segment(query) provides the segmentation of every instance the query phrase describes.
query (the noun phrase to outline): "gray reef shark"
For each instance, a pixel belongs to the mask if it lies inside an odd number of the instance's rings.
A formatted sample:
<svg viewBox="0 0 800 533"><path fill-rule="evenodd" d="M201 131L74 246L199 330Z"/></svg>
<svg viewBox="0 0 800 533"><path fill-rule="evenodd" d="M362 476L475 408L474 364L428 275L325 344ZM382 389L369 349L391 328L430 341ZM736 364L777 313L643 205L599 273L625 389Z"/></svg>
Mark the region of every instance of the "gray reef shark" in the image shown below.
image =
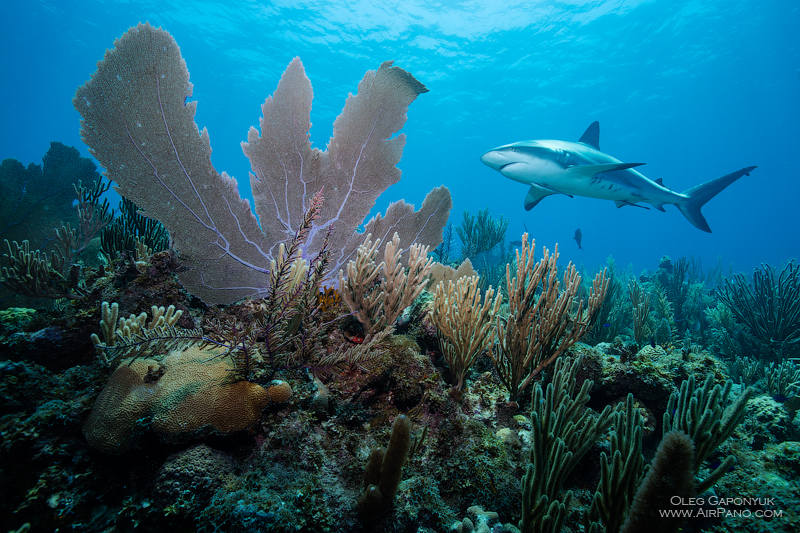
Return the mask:
<svg viewBox="0 0 800 533"><path fill-rule="evenodd" d="M663 204L674 204L693 226L710 234L711 230L701 211L702 206L732 183L757 167L751 166L695 186L681 193L666 188L660 179L652 181L633 168L644 163L624 163L600 150L599 143L599 122L593 122L577 142L550 140L531 140L505 145L488 151L480 157L482 162L510 179L531 186L523 204L526 210L532 209L546 196L557 194L574 195L614 201L618 208L629 205L646 208L638 202L648 203L660 211L664 211Z"/></svg>

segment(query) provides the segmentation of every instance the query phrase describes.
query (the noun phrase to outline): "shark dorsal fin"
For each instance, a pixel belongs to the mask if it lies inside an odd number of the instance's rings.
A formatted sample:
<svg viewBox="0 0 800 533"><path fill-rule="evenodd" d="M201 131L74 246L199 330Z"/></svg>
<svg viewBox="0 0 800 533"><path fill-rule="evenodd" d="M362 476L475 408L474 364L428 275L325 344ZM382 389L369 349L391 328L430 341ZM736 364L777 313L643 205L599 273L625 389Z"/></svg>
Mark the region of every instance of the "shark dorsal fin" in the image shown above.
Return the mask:
<svg viewBox="0 0 800 533"><path fill-rule="evenodd" d="M663 179L661 178L659 178L655 180L655 183L663 187Z"/></svg>
<svg viewBox="0 0 800 533"><path fill-rule="evenodd" d="M578 141L592 147L599 151L600 151L599 142L599 122L595 121L588 127L582 136Z"/></svg>

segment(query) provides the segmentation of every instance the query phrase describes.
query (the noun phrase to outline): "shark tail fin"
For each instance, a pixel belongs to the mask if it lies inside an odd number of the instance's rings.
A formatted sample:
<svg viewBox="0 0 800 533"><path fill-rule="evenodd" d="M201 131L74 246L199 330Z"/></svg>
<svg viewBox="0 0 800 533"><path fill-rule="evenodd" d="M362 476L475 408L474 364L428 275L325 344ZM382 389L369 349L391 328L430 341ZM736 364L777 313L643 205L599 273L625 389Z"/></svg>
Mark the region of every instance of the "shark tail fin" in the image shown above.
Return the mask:
<svg viewBox="0 0 800 533"><path fill-rule="evenodd" d="M701 212L703 205L731 184L743 176L748 174L757 167L751 166L734 172L698 185L682 192L688 198L676 204L687 220L700 230L711 233L710 227Z"/></svg>

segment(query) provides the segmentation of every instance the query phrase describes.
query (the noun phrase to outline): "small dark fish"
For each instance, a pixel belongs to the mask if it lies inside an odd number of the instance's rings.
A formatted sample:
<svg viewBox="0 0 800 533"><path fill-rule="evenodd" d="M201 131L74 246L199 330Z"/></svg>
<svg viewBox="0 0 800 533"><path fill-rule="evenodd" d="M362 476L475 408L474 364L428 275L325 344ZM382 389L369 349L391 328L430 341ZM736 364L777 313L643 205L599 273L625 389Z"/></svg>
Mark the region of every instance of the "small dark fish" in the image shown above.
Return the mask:
<svg viewBox="0 0 800 533"><path fill-rule="evenodd" d="M713 471L720 467L723 461L717 460L716 461L708 462L707 465L708 468ZM728 472L735 470L736 466L736 464L735 464L729 468Z"/></svg>
<svg viewBox="0 0 800 533"><path fill-rule="evenodd" d="M602 327L607 328L611 327L610 326L610 324L608 323L605 324L604 323Z"/></svg>
<svg viewBox="0 0 800 533"><path fill-rule="evenodd" d="M302 318L300 314L298 314L290 321L289 326L289 335L293 335L297 333L302 323Z"/></svg>
<svg viewBox="0 0 800 533"><path fill-rule="evenodd" d="M490 471L488 472L489 482L489 487L493 494L497 495L497 490L494 477L492 472Z"/></svg>
<svg viewBox="0 0 800 533"><path fill-rule="evenodd" d="M651 348L655 349L656 348L656 344L655 340L653 336L650 336L649 340Z"/></svg>
<svg viewBox="0 0 800 533"><path fill-rule="evenodd" d="M522 243L522 241L520 240L513 240L515 241L510 241L510 245L517 247L521 247Z"/></svg>
<svg viewBox="0 0 800 533"><path fill-rule="evenodd" d="M577 243L580 250L584 250L581 245L582 238L582 234L580 228L579 228L575 230L575 233L573 238Z"/></svg>
<svg viewBox="0 0 800 533"><path fill-rule="evenodd" d="M789 398L786 396L782 394L776 394L772 397L777 403L782 403L786 402Z"/></svg>

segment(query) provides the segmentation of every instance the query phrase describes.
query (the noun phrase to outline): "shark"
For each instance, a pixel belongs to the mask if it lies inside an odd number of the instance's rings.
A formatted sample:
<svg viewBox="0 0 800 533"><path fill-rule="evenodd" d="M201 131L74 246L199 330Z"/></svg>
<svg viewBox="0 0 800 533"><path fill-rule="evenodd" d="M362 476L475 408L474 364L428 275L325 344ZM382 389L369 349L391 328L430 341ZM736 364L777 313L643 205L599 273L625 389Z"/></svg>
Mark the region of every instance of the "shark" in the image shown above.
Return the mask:
<svg viewBox="0 0 800 533"><path fill-rule="evenodd" d="M690 223L702 231L711 233L710 226L701 212L702 206L741 177L750 174L757 166L746 167L680 192L674 191L664 186L662 179L651 180L635 169L645 163L625 163L601 151L599 140L599 122L595 121L586 130L577 142L554 140L530 140L504 145L488 151L481 156L481 161L507 178L530 186L524 201L525 210L531 210L544 198L551 195L562 194L570 197L579 196L614 201L617 207L633 206L650 209L643 204L649 204L659 211L665 211L663 206L667 204L675 205Z"/></svg>

